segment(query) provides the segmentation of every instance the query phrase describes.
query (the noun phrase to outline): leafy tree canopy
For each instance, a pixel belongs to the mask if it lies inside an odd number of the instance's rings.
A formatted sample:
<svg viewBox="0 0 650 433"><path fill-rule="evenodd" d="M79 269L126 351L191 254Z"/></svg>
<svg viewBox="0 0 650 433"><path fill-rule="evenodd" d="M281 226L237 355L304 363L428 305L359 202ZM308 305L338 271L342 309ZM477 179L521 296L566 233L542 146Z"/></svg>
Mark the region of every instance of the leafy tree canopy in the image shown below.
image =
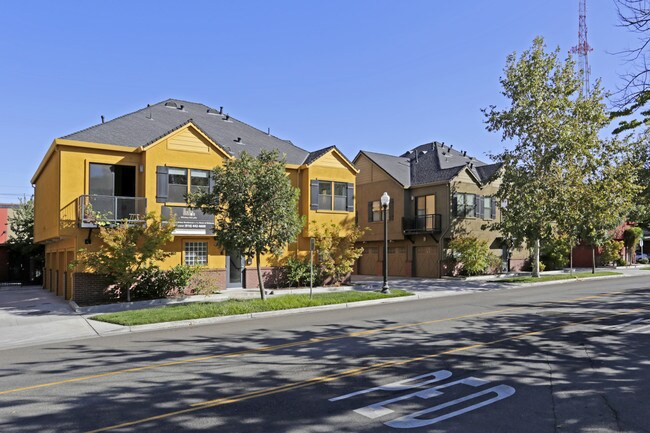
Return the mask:
<svg viewBox="0 0 650 433"><path fill-rule="evenodd" d="M227 251L239 251L248 258L256 257L261 298L265 299L264 285L260 265L261 254L278 253L284 249L288 243L294 241L304 225L304 221L298 214L299 189L292 186L286 172L284 159L280 159L277 151L262 151L256 158L243 151L238 159L226 160L223 166L214 168L211 174L214 186L211 191L200 191L189 196L187 201L192 206L214 215L216 219L214 232L217 243Z"/></svg>

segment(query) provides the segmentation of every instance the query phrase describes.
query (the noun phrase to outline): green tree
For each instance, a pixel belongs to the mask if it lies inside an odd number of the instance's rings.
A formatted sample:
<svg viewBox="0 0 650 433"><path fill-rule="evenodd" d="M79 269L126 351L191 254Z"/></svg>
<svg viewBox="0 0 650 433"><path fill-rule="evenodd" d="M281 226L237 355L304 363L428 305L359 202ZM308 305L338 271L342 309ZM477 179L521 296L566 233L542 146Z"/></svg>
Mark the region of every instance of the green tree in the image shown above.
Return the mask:
<svg viewBox="0 0 650 433"><path fill-rule="evenodd" d="M292 186L286 172L284 159L280 160L278 151L262 151L256 158L243 151L238 159L226 160L223 166L214 168L211 175L213 179L214 186L211 191L200 191L189 196L188 201L192 207L198 208L216 217L214 232L217 243L227 251L239 251L247 258L255 257L261 298L265 299L264 283L261 272L261 255L269 253L276 254L283 250L287 243L294 241L305 223L298 213L299 190Z"/></svg>
<svg viewBox="0 0 650 433"><path fill-rule="evenodd" d="M598 134L609 122L603 101L604 95L598 82L587 94L583 93L581 77L575 70L575 63L570 56L564 62L559 59L559 48L547 53L542 37L534 39L532 48L526 51L518 58L514 52L506 60L505 77L501 78L502 93L510 102L510 106L500 111L493 106L484 110L488 131L501 131L503 141L514 142L514 147L492 157L503 166L502 182L496 195L505 205L502 211L502 221L492 224L492 228L499 230L519 246L525 242L534 248L533 275L538 277L540 241L551 239L555 232L567 236L574 245L580 235L585 236L586 230L579 225L586 223L584 203L575 203L579 194L591 194L585 203L591 204L608 199L611 195L598 195L597 180L601 174L608 174L618 152L622 152L621 146L599 140ZM582 188L583 183L593 180L594 187ZM611 185L611 176L599 186ZM624 151L621 160L628 161ZM634 181L633 172L627 175ZM595 206L591 206L589 211L593 213Z"/></svg>
<svg viewBox="0 0 650 433"><path fill-rule="evenodd" d="M13 215L9 217L8 222L10 235L7 241L10 252L10 267L18 273L18 277L22 280L29 280L32 276L29 268L41 269L44 261L44 249L43 245L34 243L34 203L33 198L27 199L19 199L19 205L14 210Z"/></svg>
<svg viewBox="0 0 650 433"><path fill-rule="evenodd" d="M94 272L105 275L112 279L119 292L126 292L128 303L131 299L131 290L146 271L157 266L157 262L171 255L173 253L163 251L162 247L173 240L174 221L164 222L151 211L145 217L144 223L132 223L125 220L114 226L103 224L99 226L99 238L101 243L97 251L91 251L85 248L79 250L78 258L73 262L72 266L82 265L91 268Z"/></svg>

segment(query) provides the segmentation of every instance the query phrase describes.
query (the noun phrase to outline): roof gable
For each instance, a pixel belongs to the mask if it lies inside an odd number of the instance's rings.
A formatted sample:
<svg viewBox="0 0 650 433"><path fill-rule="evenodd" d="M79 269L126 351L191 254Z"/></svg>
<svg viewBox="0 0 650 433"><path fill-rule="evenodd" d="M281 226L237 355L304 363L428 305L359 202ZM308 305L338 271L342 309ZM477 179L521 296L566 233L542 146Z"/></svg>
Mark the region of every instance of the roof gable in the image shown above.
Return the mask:
<svg viewBox="0 0 650 433"><path fill-rule="evenodd" d="M354 165L354 164L347 159L344 154L337 149L336 146L329 146L329 147L318 150L310 153L305 160L304 165L311 165L317 162L318 160L330 155L340 164L344 166L356 175L358 173L358 169Z"/></svg>
<svg viewBox="0 0 650 433"><path fill-rule="evenodd" d="M179 127L174 129L169 133L157 139L144 147L144 151L147 151L163 142L167 141L167 149L172 150L199 153L208 153L210 148L214 149L220 154L227 158L233 158L232 154L224 149L223 147L214 141L190 120Z"/></svg>

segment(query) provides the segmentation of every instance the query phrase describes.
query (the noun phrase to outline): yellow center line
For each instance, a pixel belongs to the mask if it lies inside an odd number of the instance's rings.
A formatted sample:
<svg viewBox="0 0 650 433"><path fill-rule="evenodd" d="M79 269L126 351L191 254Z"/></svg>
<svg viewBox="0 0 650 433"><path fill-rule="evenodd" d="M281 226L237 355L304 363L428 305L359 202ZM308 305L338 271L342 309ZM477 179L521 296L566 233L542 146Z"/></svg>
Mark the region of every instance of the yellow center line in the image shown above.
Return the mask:
<svg viewBox="0 0 650 433"><path fill-rule="evenodd" d="M402 329L451 321L499 314L524 308L530 308L530 306L519 306L481 312L440 319L404 324L353 332L334 336L313 338L306 340L300 340L282 344L266 346L234 352L197 357L173 361L158 363L88 375L11 389L0 391L0 395L5 395L37 389L104 378L126 374L161 368L207 361L222 358L229 358L261 353L299 346L315 344L348 338L362 337ZM613 296L624 292L612 292L554 302L543 302L536 305L541 305L557 303L569 303L583 300Z"/></svg>
<svg viewBox="0 0 650 433"><path fill-rule="evenodd" d="M242 394L210 400L192 404L187 408L101 428L86 432L87 433L97 433L141 424L201 410L240 402L255 398L267 396L319 384L331 382L347 377L355 376L389 367L401 366L447 355L500 344L506 342L524 338L569 327L598 321L613 317L637 313L646 310L640 308L631 310L583 320L579 321L569 322L551 327L522 333L516 335L487 342L481 342L403 360L386 361L368 366L351 369L329 375L313 377L305 380L274 387L266 388Z"/></svg>

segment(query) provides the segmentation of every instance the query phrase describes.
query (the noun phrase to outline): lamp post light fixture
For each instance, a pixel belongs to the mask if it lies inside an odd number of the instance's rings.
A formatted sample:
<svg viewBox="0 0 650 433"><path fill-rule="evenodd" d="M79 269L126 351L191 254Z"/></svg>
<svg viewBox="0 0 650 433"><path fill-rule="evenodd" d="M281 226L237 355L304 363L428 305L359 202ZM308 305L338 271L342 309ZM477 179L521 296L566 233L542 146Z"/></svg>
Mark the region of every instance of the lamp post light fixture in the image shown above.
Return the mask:
<svg viewBox="0 0 650 433"><path fill-rule="evenodd" d="M388 227L387 223L388 217L387 211L389 206L390 201L390 197L387 192L384 192L380 199L380 202L383 209L384 231L384 249L383 272L383 284L382 288L381 293L389 293L389 287L387 282L388 270Z"/></svg>

